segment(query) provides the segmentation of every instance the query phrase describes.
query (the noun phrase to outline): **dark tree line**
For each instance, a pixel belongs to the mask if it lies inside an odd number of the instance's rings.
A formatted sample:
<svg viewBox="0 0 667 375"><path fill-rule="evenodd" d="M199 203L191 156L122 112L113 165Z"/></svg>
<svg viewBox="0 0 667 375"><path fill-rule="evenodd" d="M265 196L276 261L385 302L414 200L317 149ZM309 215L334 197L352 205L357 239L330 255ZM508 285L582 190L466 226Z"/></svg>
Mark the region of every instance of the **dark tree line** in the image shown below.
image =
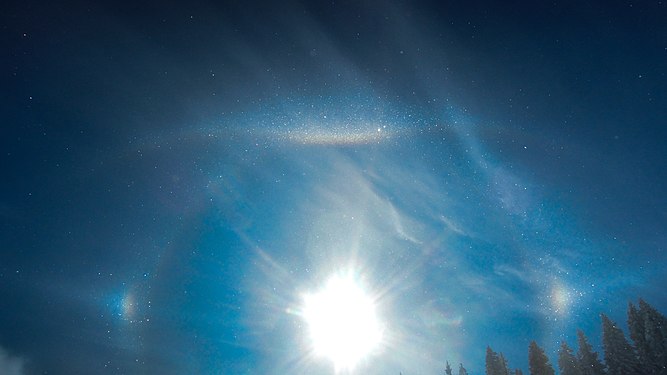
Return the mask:
<svg viewBox="0 0 667 375"><path fill-rule="evenodd" d="M562 342L559 351L557 364L561 375L667 375L667 318L640 298L638 307L630 303L628 311L628 330L631 342L625 336L622 330L606 315L602 313L602 345L604 352L604 360L600 359L582 330L577 330L577 339L578 349L576 353L566 342ZM555 375L555 371L544 350L533 340L528 347L529 371L530 375ZM487 346L485 365L486 375L523 375L520 369L511 370L503 354L495 352L492 348ZM452 369L447 361L445 375L452 375ZM458 375L467 375L467 372L461 363Z"/></svg>
<svg viewBox="0 0 667 375"><path fill-rule="evenodd" d="M467 370L462 366L464 365L460 364L458 372L458 375L468 375ZM449 362L446 363L445 374L447 375L451 375L453 374Z"/></svg>

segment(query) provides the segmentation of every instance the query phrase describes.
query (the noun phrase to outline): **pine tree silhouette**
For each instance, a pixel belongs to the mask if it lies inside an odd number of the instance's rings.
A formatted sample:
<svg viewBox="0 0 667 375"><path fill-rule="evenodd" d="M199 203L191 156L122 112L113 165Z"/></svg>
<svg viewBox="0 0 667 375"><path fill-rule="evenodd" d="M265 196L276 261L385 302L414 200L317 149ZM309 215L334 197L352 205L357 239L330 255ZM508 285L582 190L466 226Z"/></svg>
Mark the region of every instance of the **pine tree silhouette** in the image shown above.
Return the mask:
<svg viewBox="0 0 667 375"><path fill-rule="evenodd" d="M510 375L510 373L507 362L502 353L499 354L494 351L487 345L486 360L486 375Z"/></svg>
<svg viewBox="0 0 667 375"><path fill-rule="evenodd" d="M492 350L490 346L487 346L486 352L485 363L486 375L501 375L498 364L499 360L498 356L496 352Z"/></svg>
<svg viewBox="0 0 667 375"><path fill-rule="evenodd" d="M542 348L539 347L535 341L531 341L529 348L529 370L531 375L555 375L555 372L549 361Z"/></svg>
<svg viewBox="0 0 667 375"><path fill-rule="evenodd" d="M622 331L604 314L602 314L603 342L605 361L609 375L641 374L642 372L635 353L634 349L626 339Z"/></svg>
<svg viewBox="0 0 667 375"><path fill-rule="evenodd" d="M573 350L569 347L565 341L561 342L561 347L559 351L558 366L560 370L560 375L581 375L581 370L580 372L578 361L574 354L573 355Z"/></svg>
<svg viewBox="0 0 667 375"><path fill-rule="evenodd" d="M634 345L627 340L622 330L604 314L601 314L603 335L602 340L604 364L598 357L582 330L577 330L578 350L576 356L566 342L562 342L558 354L558 365L561 375L667 375L667 318L640 298L638 308L630 302L628 310L628 323L629 333ZM544 351L533 340L529 346L529 375L555 375L555 371ZM486 375L523 375L520 368L510 372L507 360L502 353L496 352L488 345L486 349L485 366ZM453 371L448 361L446 361L445 375L452 375ZM458 375L468 375L466 369L460 363Z"/></svg>
<svg viewBox="0 0 667 375"><path fill-rule="evenodd" d="M598 353L593 351L592 347L589 343L583 331L579 330L577 332L579 349L577 355L581 375L605 375L605 368L598 358Z"/></svg>
<svg viewBox="0 0 667 375"><path fill-rule="evenodd" d="M631 303L629 304L628 315L628 325L630 336L634 344L641 367L644 373L652 375L667 375L667 319L660 313L642 299L639 299L639 310Z"/></svg>

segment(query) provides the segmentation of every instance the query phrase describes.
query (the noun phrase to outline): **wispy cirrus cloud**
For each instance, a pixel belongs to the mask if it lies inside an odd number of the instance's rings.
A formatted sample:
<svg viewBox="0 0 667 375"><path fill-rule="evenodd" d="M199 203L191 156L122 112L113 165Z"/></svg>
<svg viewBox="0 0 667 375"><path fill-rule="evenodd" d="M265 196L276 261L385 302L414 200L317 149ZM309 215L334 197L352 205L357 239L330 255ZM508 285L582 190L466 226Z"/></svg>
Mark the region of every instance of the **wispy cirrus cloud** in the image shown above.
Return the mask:
<svg viewBox="0 0 667 375"><path fill-rule="evenodd" d="M25 363L25 359L21 357L15 356L9 353L2 347L0 347L0 374L9 375L24 375L25 373L24 367Z"/></svg>

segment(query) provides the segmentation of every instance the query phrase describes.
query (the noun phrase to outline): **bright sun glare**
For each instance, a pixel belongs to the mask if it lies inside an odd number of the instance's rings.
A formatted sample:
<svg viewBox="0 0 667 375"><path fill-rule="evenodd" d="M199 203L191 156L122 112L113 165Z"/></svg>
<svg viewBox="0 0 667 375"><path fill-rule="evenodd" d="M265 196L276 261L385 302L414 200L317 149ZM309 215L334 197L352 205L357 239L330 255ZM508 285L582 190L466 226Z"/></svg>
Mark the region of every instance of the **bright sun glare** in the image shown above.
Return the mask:
<svg viewBox="0 0 667 375"><path fill-rule="evenodd" d="M307 295L304 299L303 316L309 327L313 346L316 354L328 357L334 364L337 370L350 370L361 360L377 347L382 337L382 331L375 312L375 307L373 302L353 279L349 278L333 277L319 293Z"/></svg>

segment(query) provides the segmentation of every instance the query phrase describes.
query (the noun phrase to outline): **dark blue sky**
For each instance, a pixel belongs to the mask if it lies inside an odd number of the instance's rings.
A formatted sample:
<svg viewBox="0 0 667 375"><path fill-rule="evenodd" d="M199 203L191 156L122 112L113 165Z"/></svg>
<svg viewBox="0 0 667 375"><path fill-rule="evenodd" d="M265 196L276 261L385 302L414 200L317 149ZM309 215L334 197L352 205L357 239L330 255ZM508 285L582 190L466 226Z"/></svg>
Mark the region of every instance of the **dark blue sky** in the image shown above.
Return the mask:
<svg viewBox="0 0 667 375"><path fill-rule="evenodd" d="M667 311L666 233L667 217L667 6L663 1L607 2L312 2L57 3L27 1L4 3L1 17L2 69L0 223L0 372L12 374L220 374L329 374L332 370L327 361L309 355L304 323L298 312L302 297L336 272L354 272L374 295L389 338L381 350L359 366L364 374L438 374L447 360L482 374L486 345L506 354L511 366L527 369L527 343L535 339L554 360L561 339L573 344L577 327L599 344L601 311L624 326L627 302L642 297L663 312Z"/></svg>

